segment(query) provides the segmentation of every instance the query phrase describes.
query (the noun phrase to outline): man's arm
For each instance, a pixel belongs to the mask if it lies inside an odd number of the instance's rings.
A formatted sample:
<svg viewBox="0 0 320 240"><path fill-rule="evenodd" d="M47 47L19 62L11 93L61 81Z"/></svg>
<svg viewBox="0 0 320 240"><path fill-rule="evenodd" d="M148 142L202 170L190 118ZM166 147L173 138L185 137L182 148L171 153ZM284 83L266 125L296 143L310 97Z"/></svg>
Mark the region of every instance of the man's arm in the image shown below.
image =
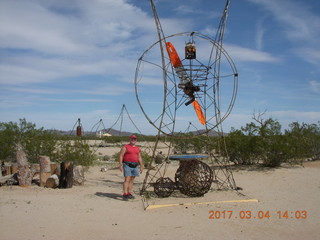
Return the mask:
<svg viewBox="0 0 320 240"><path fill-rule="evenodd" d="M119 157L119 168L122 173L123 170L123 158L126 151L126 148L123 146L121 149Z"/></svg>

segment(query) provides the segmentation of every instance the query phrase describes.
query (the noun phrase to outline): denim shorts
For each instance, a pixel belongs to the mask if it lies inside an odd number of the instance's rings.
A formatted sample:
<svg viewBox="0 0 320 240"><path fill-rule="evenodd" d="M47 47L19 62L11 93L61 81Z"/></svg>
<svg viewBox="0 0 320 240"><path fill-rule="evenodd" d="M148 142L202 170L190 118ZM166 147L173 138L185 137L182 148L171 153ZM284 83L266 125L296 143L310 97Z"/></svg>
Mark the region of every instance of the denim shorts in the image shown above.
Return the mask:
<svg viewBox="0 0 320 240"><path fill-rule="evenodd" d="M134 176L138 177L139 175L139 167L132 168L127 165L123 163L123 168L124 176Z"/></svg>

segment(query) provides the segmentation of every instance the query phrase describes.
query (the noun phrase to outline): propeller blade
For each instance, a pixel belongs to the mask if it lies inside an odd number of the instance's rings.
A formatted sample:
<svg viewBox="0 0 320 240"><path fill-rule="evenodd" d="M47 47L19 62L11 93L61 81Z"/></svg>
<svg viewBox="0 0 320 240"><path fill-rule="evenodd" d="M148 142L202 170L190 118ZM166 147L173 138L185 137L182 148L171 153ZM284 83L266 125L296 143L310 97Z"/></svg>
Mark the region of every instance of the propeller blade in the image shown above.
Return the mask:
<svg viewBox="0 0 320 240"><path fill-rule="evenodd" d="M204 125L206 121L205 117L203 113L200 105L197 100L195 100L194 96L194 92L200 90L199 86L194 86L187 73L183 66L178 54L175 48L171 42L167 42L166 45L166 49L169 56L171 62L180 80L180 84L177 86L185 91L183 92L190 97L190 101L187 102L186 105L192 104L195 110L199 120L202 125Z"/></svg>
<svg viewBox="0 0 320 240"><path fill-rule="evenodd" d="M194 108L199 120L202 125L204 125L206 123L206 119L203 113L200 105L197 100L196 100L192 102L192 104Z"/></svg>
<svg viewBox="0 0 320 240"><path fill-rule="evenodd" d="M171 62L174 67L174 68L181 67L182 65L182 63L177 52L175 48L171 42L167 42L166 45L166 49L167 51Z"/></svg>

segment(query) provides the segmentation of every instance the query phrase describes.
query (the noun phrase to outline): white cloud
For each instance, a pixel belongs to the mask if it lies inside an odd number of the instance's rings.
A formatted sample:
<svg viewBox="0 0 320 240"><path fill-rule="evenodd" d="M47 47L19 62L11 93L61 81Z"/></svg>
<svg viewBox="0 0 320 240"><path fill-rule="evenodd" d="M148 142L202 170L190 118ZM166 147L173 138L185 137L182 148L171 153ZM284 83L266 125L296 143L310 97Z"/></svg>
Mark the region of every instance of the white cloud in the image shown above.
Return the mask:
<svg viewBox="0 0 320 240"><path fill-rule="evenodd" d="M260 19L259 19L256 24L256 37L255 35L256 46L257 50L261 51L263 48L263 43L265 35L265 30L263 26L264 17Z"/></svg>
<svg viewBox="0 0 320 240"><path fill-rule="evenodd" d="M57 102L66 102L64 103L71 102L88 102L86 103L91 102L109 102L111 101L100 99L88 99L84 98L78 99L67 99L51 98L45 98L47 99L42 99L46 101Z"/></svg>
<svg viewBox="0 0 320 240"><path fill-rule="evenodd" d="M7 56L0 64L0 84L19 85L48 82L67 77L73 77L93 75L98 75L126 82L132 82L137 60L144 49L155 41L157 37L153 18L134 6L123 0L95 0L89 1L81 0L72 2L72 8L62 1L45 1L33 0L27 1L17 0L15 1L1 1L0 6L1 12L0 17L1 47ZM167 33L171 33L179 29L183 32L188 25L188 21L169 19L161 19ZM15 50L15 55L10 51Z"/></svg>
<svg viewBox="0 0 320 240"><path fill-rule="evenodd" d="M251 49L238 46L229 44L225 44L224 47L227 51L232 53L232 58L240 62L240 61L249 62L277 62L281 60L273 56L269 53L261 51L259 51Z"/></svg>
<svg viewBox="0 0 320 240"><path fill-rule="evenodd" d="M81 51L84 47L83 45L73 41L69 36L69 32L68 29L74 29L74 24L72 20L62 16L56 15L46 9L35 1L2 1L1 8L1 20L0 29L2 34L1 41L2 47L10 48L27 49L49 53L61 53L65 54L67 53Z"/></svg>
<svg viewBox="0 0 320 240"><path fill-rule="evenodd" d="M320 94L320 82L314 80L309 82L310 83L310 87L311 91L312 91L316 93Z"/></svg>
<svg viewBox="0 0 320 240"><path fill-rule="evenodd" d="M302 2L291 0L284 0L280 1L276 0L246 0L252 2L253 2L264 7L267 11L271 12L281 28L282 28L288 40L292 42L295 49L292 51L296 52L299 57L318 66L319 66L319 53L320 49L319 45L320 33L320 17L312 12L312 9L310 9ZM304 51L308 54L303 54Z"/></svg>
<svg viewBox="0 0 320 240"><path fill-rule="evenodd" d="M318 49L313 48L309 47L302 47L294 49L294 52L301 58L305 60L305 61L310 63L313 64L319 68L320 68L320 48Z"/></svg>

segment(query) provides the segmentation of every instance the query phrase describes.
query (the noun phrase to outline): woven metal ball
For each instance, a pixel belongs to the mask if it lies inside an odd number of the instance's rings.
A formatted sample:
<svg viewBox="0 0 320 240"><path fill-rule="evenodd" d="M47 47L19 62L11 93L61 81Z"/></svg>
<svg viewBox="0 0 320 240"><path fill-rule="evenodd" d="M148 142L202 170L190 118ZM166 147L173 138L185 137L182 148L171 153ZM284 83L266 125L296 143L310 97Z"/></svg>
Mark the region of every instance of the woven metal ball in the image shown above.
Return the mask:
<svg viewBox="0 0 320 240"><path fill-rule="evenodd" d="M172 193L173 192L175 187L175 183L168 177L162 178L164 177L160 177L154 184L154 191L157 196L162 198L169 197Z"/></svg>
<svg viewBox="0 0 320 240"><path fill-rule="evenodd" d="M180 191L182 193L188 196L193 197L198 197L202 196L210 190L213 178L213 174L212 170L208 165L201 161L194 159L186 161L181 161L178 169L175 175L175 180L177 187Z"/></svg>

